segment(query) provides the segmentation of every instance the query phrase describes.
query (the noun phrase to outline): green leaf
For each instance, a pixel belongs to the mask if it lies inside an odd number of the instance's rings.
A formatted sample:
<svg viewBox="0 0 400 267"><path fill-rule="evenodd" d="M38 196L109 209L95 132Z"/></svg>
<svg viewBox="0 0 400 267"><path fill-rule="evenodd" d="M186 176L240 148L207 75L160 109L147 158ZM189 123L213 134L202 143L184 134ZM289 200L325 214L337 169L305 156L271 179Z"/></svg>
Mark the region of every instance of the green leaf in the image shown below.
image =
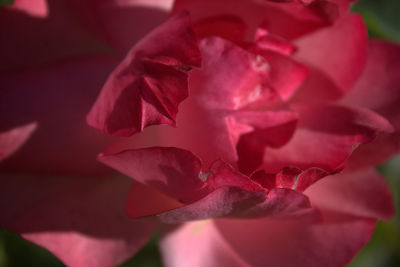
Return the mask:
<svg viewBox="0 0 400 267"><path fill-rule="evenodd" d="M371 36L391 41L400 42L400 18L399 14L400 8L400 1L396 0L387 0L383 1L371 0L362 0L353 6L353 11L360 13L363 17L365 21Z"/></svg>
<svg viewBox="0 0 400 267"><path fill-rule="evenodd" d="M5 6L6 6L10 5L14 3L14 0L0 0L0 7Z"/></svg>

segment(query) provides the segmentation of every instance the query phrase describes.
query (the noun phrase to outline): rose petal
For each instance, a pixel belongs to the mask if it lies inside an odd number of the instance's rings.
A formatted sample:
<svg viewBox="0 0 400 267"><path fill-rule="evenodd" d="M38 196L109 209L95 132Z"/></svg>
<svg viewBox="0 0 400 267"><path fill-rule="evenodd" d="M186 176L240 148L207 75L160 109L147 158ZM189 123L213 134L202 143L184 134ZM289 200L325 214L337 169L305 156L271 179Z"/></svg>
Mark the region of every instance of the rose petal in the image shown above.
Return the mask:
<svg viewBox="0 0 400 267"><path fill-rule="evenodd" d="M0 161L1 161L10 156L18 150L27 140L36 129L37 127L37 123L31 123L26 125L14 128L5 132L0 133Z"/></svg>
<svg viewBox="0 0 400 267"><path fill-rule="evenodd" d="M204 166L209 167L216 159L221 158L235 166L237 160L236 145L241 135L258 130L265 131L281 125L294 124L297 119L297 114L289 109L284 105L275 91L264 85L268 72L265 60L249 53L240 47L230 42L217 37L212 37L201 40L200 47L203 58L203 66L201 70L195 70L191 72L189 81L190 95L180 106L180 110L177 116L177 128L158 126L149 127L141 134L133 136L130 140L119 140L113 146L128 149L154 146L177 147L191 151L200 157L204 161ZM268 134L268 140L277 144L284 136Z"/></svg>
<svg viewBox="0 0 400 267"><path fill-rule="evenodd" d="M230 41L238 44L242 43L245 38L247 28L244 22L239 18L235 16L217 16L215 17L210 17L200 20L194 24L194 29L199 39L200 39L212 36L217 36Z"/></svg>
<svg viewBox="0 0 400 267"><path fill-rule="evenodd" d="M390 219L394 212L392 195L387 183L373 168L352 172L346 172L325 178L308 189L305 194L310 197L313 206L350 214L356 216L360 216L374 218L382 220Z"/></svg>
<svg viewBox="0 0 400 267"><path fill-rule="evenodd" d="M130 51L125 59L110 76L87 118L89 125L99 129L112 136L129 136L141 131L147 126L157 124L166 124L175 125L175 118L178 111L178 106L188 95L187 77L186 72L192 67L201 65L201 56L197 46L197 40L190 26L190 21L187 14L181 13L157 28L147 36Z"/></svg>
<svg viewBox="0 0 400 267"><path fill-rule="evenodd" d="M170 148L154 147L150 148L124 151L117 154L103 154L99 155L99 160L109 166L119 171L141 183L155 188L167 195L180 201L185 203L189 203L202 197L207 193L207 189L199 177L201 169L201 161L189 151L176 148Z"/></svg>
<svg viewBox="0 0 400 267"><path fill-rule="evenodd" d="M380 41L374 40L369 43L367 66L362 76L356 85L343 100L343 103L362 106L373 110L387 118L395 127L397 132L389 135L381 136L375 141L365 146L360 147L351 158L350 163L352 168L358 168L381 164L391 156L400 151L400 136L398 132L400 129L400 110L399 106L400 96L400 66L399 62L400 58L400 46Z"/></svg>
<svg viewBox="0 0 400 267"><path fill-rule="evenodd" d="M286 221L266 219L262 220L237 220L217 219L216 224L219 232L230 246L248 265L256 267L268 265L273 267L278 266L322 266L337 267L346 265L354 256L369 240L375 226L375 221L370 219L365 219L354 217L348 217L341 215L337 215L332 218L325 216L323 223L309 224L300 223L294 220Z"/></svg>
<svg viewBox="0 0 400 267"><path fill-rule="evenodd" d="M12 9L13 9L24 12L32 16L41 17L46 17L48 14L48 5L46 1L47 0L39 0L34 3L32 1L26 0L14 0L14 3L10 6L7 8Z"/></svg>
<svg viewBox="0 0 400 267"><path fill-rule="evenodd" d="M22 72L10 73L0 76L2 90L0 100L0 131L34 121L38 123L38 129L29 141L19 151L0 166L2 170L9 172L29 172L75 174L103 174L111 171L96 161L96 156L101 148L105 146L109 141L107 137L87 125L84 118L107 75L118 62L114 58L103 56L77 58L72 61L66 61Z"/></svg>
<svg viewBox="0 0 400 267"><path fill-rule="evenodd" d="M185 267L189 266L194 267L224 266L237 267L249 267L229 246L220 234L211 220L204 220L206 221L201 221L186 223L182 225L171 229L165 230L160 241L160 247L163 258L163 262L166 267Z"/></svg>
<svg viewBox="0 0 400 267"><path fill-rule="evenodd" d="M42 176L11 176L1 175L1 181L2 185L0 189L0 226L18 233L28 240L46 248L67 265L81 267L92 266L101 267L117 265L131 256L148 240L154 228L154 224L130 220L125 217L123 209L125 200L130 184L129 178L113 177L91 179L79 178L80 179Z"/></svg>
<svg viewBox="0 0 400 267"><path fill-rule="evenodd" d="M272 148L265 149L264 163L263 167L268 172L274 173L287 166L295 166L303 170L315 167L320 168L328 172L335 172L342 169L353 150L361 144L370 142L380 133L388 133L393 131L392 127L386 119L375 113L365 109L331 105L333 106L309 106L303 110L299 108L300 116L299 126L290 142L281 148L276 149Z"/></svg>
<svg viewBox="0 0 400 267"><path fill-rule="evenodd" d="M295 44L299 48L297 53L294 58L309 67L311 72L309 77L294 97L294 101L298 101L319 102L323 100L339 99L353 87L363 71L366 62L367 36L367 31L361 16L354 14L345 14L339 18L333 26L329 27L308 35L296 41Z"/></svg>
<svg viewBox="0 0 400 267"><path fill-rule="evenodd" d="M316 8L312 8L308 6L297 2L282 4L274 3L270 3L266 1L254 1L250 4L245 0L232 0L228 6L225 1L181 0L175 2L173 10L177 12L184 10L190 11L194 22L218 16L222 13L226 15L238 17L247 25L249 30L247 39L252 40L256 29L263 23L268 25L267 30L273 33L289 39L293 39L315 30L324 26L329 25L337 12L337 8L335 4L324 0L324 5L320 5Z"/></svg>

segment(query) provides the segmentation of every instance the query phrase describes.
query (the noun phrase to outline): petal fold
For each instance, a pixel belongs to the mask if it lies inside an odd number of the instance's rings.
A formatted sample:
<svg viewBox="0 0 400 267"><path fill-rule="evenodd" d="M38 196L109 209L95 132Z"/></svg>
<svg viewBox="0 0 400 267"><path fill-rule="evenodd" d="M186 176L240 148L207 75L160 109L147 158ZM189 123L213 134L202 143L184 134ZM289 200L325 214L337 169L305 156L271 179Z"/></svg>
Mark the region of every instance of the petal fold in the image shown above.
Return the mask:
<svg viewBox="0 0 400 267"><path fill-rule="evenodd" d="M196 37L191 27L189 16L185 13L180 13L158 27L133 47L125 59L114 71L110 76L87 118L88 124L112 136L130 136L141 131L147 126L157 124L169 124L174 126L179 104L188 96L187 72L193 67L199 67L201 63L201 56L198 47Z"/></svg>

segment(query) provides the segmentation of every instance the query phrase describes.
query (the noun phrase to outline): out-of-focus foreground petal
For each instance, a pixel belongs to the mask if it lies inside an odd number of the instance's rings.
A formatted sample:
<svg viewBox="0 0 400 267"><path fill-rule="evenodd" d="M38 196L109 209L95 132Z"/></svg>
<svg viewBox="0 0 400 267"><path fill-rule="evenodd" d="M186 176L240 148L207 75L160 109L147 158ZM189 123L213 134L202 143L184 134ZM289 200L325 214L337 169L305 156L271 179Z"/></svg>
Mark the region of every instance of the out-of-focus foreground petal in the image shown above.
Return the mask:
<svg viewBox="0 0 400 267"><path fill-rule="evenodd" d="M110 171L96 161L96 156L102 148L109 142L108 138L94 129L88 127L85 121L85 116L104 82L107 75L117 64L117 59L107 56L93 56L44 66L39 68L13 73L5 73L0 75L2 90L0 100L0 131L35 121L38 125L37 131L19 151L0 165L1 171L14 172L24 171L29 172L77 174L96 174Z"/></svg>
<svg viewBox="0 0 400 267"><path fill-rule="evenodd" d="M368 241L376 224L373 219L368 219L338 215L324 216L324 222L311 224L290 220L260 219L256 220L242 219L219 219L212 221L202 221L190 223L170 230L162 237L160 247L166 267L186 266L189 262L191 266L199 267L214 266L243 266L262 267L267 265L272 267L287 266L322 266L337 267L342 266L349 262L354 256Z"/></svg>
<svg viewBox="0 0 400 267"><path fill-rule="evenodd" d="M0 226L20 234L26 239L47 249L67 265L75 267L98 267L115 266L133 255L149 238L154 227L152 223L128 219L124 213L124 205L131 182L125 177L116 177L80 178L40 176L29 176L1 174L0 201Z"/></svg>
<svg viewBox="0 0 400 267"><path fill-rule="evenodd" d="M171 227L165 226L164 232L160 242L160 247L162 254L163 261L166 267L185 267L189 266L194 267L224 266L241 267L250 267L247 263L243 261L224 239L222 235L219 232L212 220L207 220L203 221L199 221L186 223L185 224Z"/></svg>
<svg viewBox="0 0 400 267"><path fill-rule="evenodd" d="M400 46L382 41L374 40L369 41L367 66L357 84L342 101L344 104L357 105L371 109L382 115L390 121L398 132L400 130L400 110L399 106L400 100ZM383 135L370 144L365 145L356 150L350 161L351 166L357 168L381 164L391 156L400 151L400 134L397 132L392 134Z"/></svg>
<svg viewBox="0 0 400 267"><path fill-rule="evenodd" d="M1 161L8 157L17 151L27 140L35 130L38 124L34 123L31 123L26 125L14 128L9 130L5 132L0 132L0 161Z"/></svg>
<svg viewBox="0 0 400 267"><path fill-rule="evenodd" d="M332 210L338 212L347 213L356 216L360 216L374 218L381 220L386 220L390 219L394 212L393 200L391 191L387 183L381 175L373 168L356 171L345 171L342 173L327 177L323 179L306 190L305 194L310 197L311 204L315 207Z"/></svg>

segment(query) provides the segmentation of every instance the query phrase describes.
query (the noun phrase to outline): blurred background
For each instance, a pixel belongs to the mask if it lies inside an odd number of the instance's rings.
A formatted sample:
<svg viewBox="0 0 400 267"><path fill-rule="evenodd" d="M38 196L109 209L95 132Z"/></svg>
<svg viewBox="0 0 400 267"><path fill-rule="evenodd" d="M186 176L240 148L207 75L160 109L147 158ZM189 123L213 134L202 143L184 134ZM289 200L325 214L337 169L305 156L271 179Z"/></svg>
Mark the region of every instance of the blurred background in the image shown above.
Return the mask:
<svg viewBox="0 0 400 267"><path fill-rule="evenodd" d="M400 267L400 154L378 168L387 180L393 191L396 208L396 214L390 221L384 222L379 222L370 243L363 249L349 265L351 267ZM361 0L353 7L353 11L361 14L364 18L372 37L388 40L400 44L400 0ZM52 267L65 266L47 251L24 240L17 235L0 228L0 267L12 267L31 266ZM147 245L136 255L120 267L162 267L160 255L157 246L157 236L153 236ZM0 0L0 5L6 5L12 3L12 0Z"/></svg>

